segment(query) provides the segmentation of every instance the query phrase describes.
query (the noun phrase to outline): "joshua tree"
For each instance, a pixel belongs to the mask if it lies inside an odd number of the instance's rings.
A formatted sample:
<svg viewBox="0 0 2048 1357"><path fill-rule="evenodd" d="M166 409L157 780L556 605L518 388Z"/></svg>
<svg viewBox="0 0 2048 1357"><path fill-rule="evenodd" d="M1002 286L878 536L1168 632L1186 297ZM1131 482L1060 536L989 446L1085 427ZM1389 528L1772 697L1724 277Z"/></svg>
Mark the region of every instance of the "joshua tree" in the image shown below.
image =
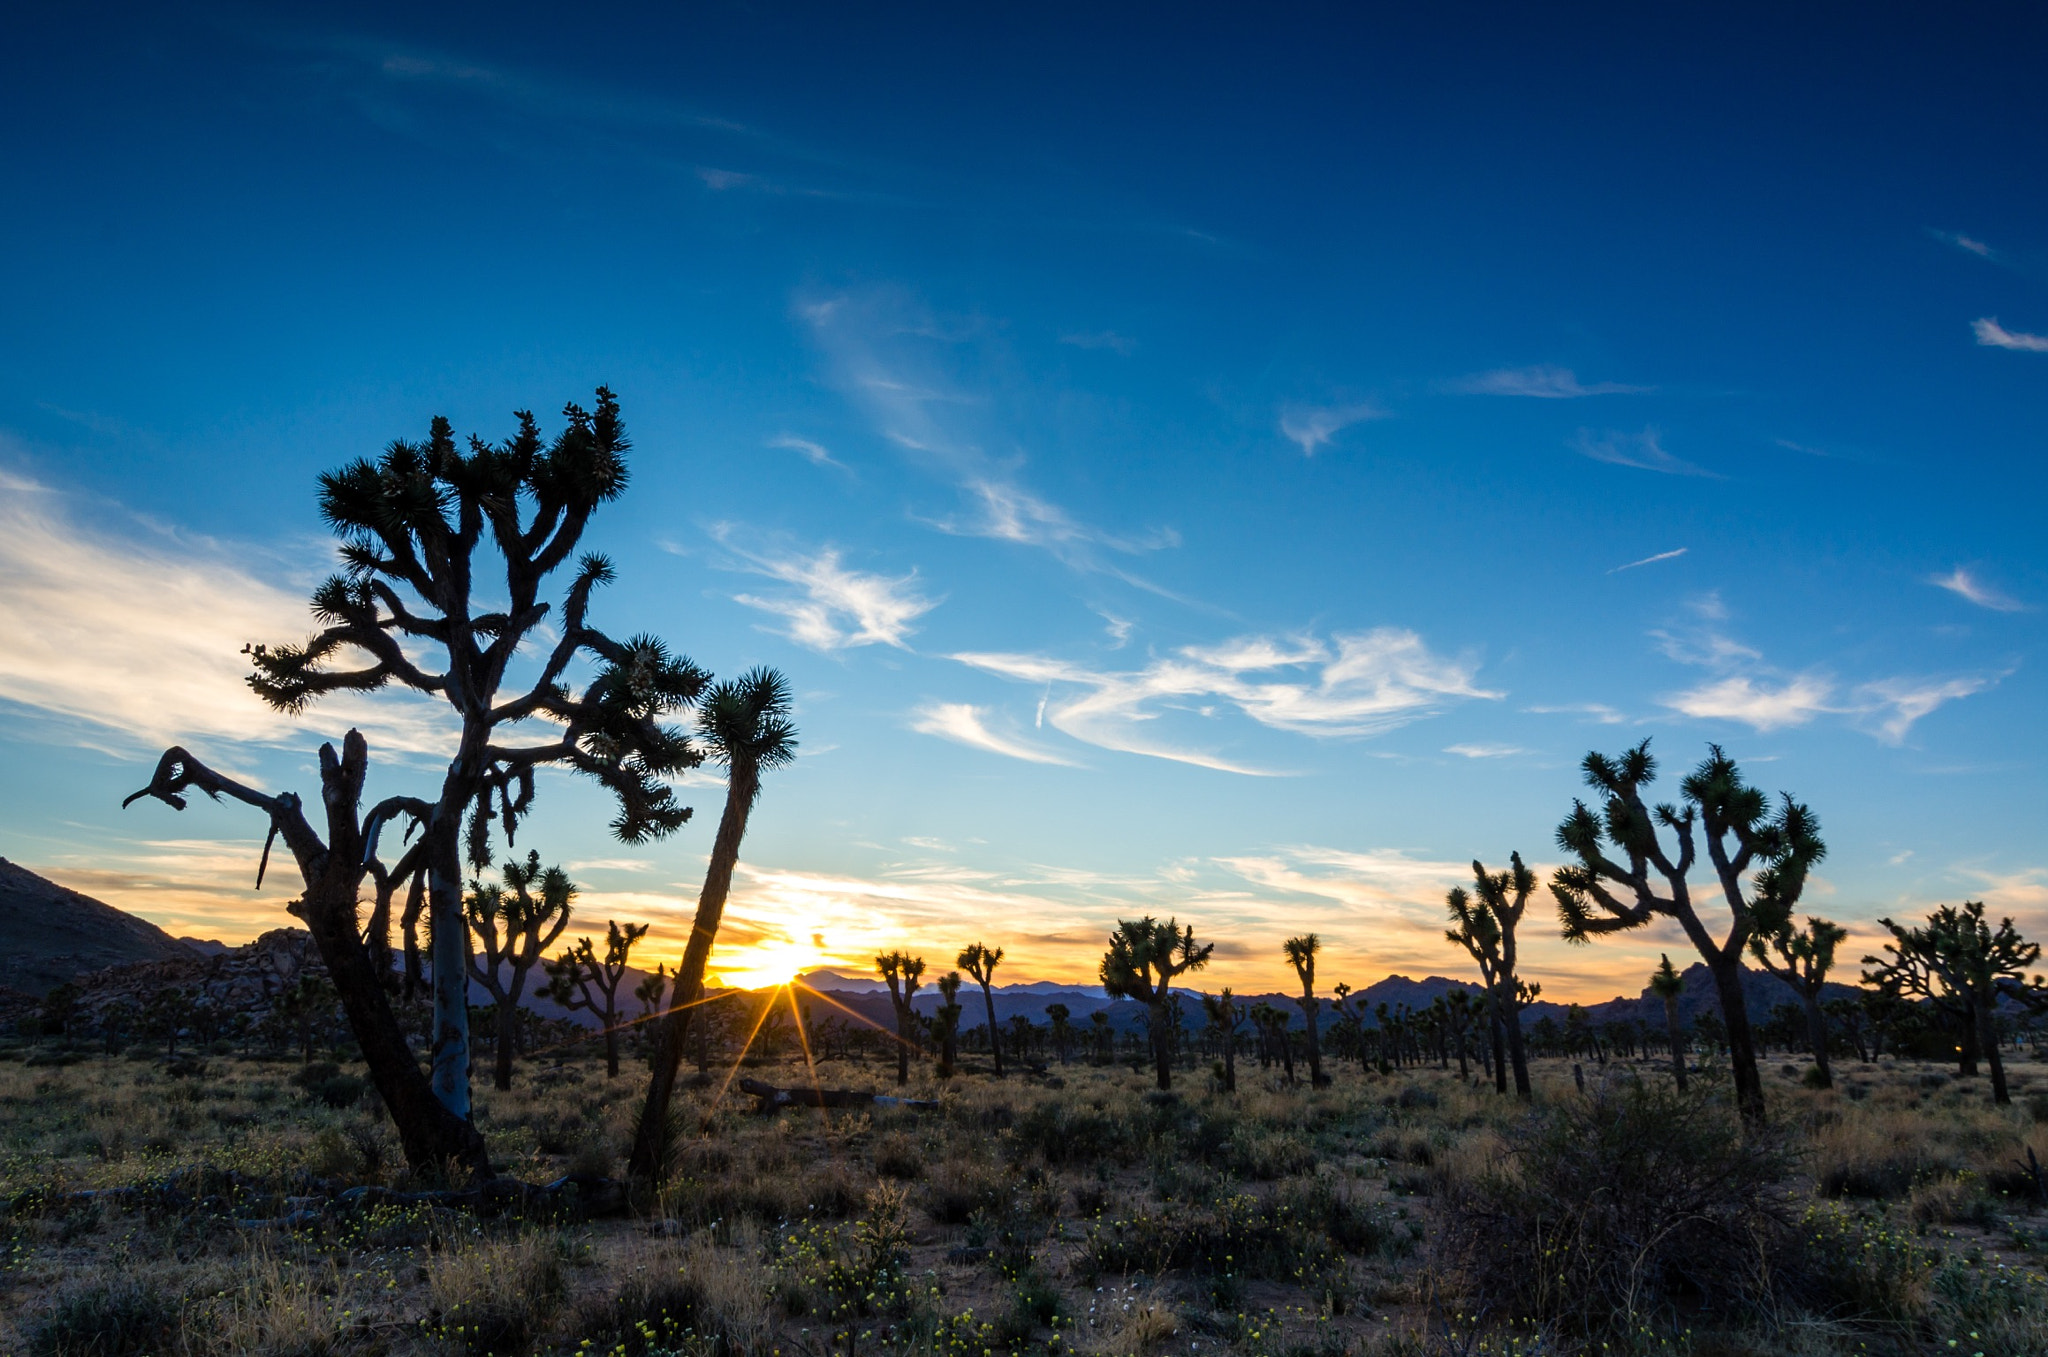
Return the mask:
<svg viewBox="0 0 2048 1357"><path fill-rule="evenodd" d="M1071 1012L1068 1006L1062 1003L1055 1002L1047 1005L1046 1014L1051 1027L1058 1059L1062 1065L1068 1063L1071 1032L1070 1020Z"/></svg>
<svg viewBox="0 0 2048 1357"><path fill-rule="evenodd" d="M1283 953L1293 968L1302 987L1302 997L1297 1001L1304 1015L1306 1030L1306 1049L1310 1067L1312 1087L1323 1087L1327 1082L1320 1065L1318 1021L1320 1003L1314 992L1316 959L1321 947L1319 936L1312 933L1286 940L1283 944Z"/></svg>
<svg viewBox="0 0 2048 1357"><path fill-rule="evenodd" d="M699 705L697 729L712 759L727 768L727 793L692 927L671 991L668 1012L653 1024L650 1083L629 1158L629 1175L643 1182L654 1181L666 1162L668 1112L693 1010L700 999L709 956L719 928L745 832L760 792L763 773L794 761L798 735L790 719L791 699L786 679L777 671L758 667L736 680L716 684Z"/></svg>
<svg viewBox="0 0 2048 1357"><path fill-rule="evenodd" d="M1158 1086L1162 1091L1171 1088L1171 1028L1177 1018L1170 984L1179 974L1206 967L1215 944L1196 945L1193 925L1181 929L1172 918L1161 923L1149 916L1136 921L1121 920L1110 937L1110 946L1100 965L1100 976L1109 996L1138 1000L1146 1005Z"/></svg>
<svg viewBox="0 0 2048 1357"><path fill-rule="evenodd" d="M937 979L936 984L944 1000L934 1017L936 1034L940 1046L939 1077L952 1078L957 1057L957 1036L962 1009L956 998L964 980L957 971L949 971Z"/></svg>
<svg viewBox="0 0 2048 1357"><path fill-rule="evenodd" d="M1235 1045L1236 1029L1244 1016L1243 1006L1235 1001L1232 989L1226 986L1215 996L1204 994L1202 998L1205 1015L1212 1029L1220 1033L1223 1055L1224 1089L1228 1094L1236 1091L1235 1069Z"/></svg>
<svg viewBox="0 0 2048 1357"><path fill-rule="evenodd" d="M530 807L536 767L561 763L601 780L620 801L614 832L631 843L665 835L688 818L664 779L695 764L697 754L661 720L698 697L706 676L647 637L619 643L586 621L590 593L613 574L603 557L584 556L557 612L539 598L543 584L573 554L595 509L624 489L626 441L613 395L600 388L595 413L567 406L568 427L549 445L524 412L516 436L499 447L472 440L464 453L445 419L434 420L426 443L394 442L377 461L361 460L320 478L320 510L342 542L343 571L315 589L312 604L323 629L302 645L250 646L252 689L274 707L295 714L328 692L373 691L395 683L448 701L461 725L453 755L434 798L392 797L359 815L369 751L359 732L321 751L321 804L329 821L324 838L310 823L296 794L267 794L216 773L180 747L166 751L146 794L179 808L192 787L266 812L270 840L285 839L307 887L294 909L313 932L376 1084L416 1168L461 1160L485 1168L482 1142L468 1122L469 1047L461 839L467 811L472 839L485 838L494 819L510 839ZM403 818L418 832L434 941L435 1014L429 1092L450 1115L445 1122L419 1106L410 1086L413 1057L383 995L384 976L358 928L357 901L383 826ZM539 672L521 694L501 693L509 667L546 626ZM479 611L475 597L480 550L503 566L502 610ZM529 719L549 723L547 739L525 746L497 742ZM595 676L579 694L562 677L583 656L597 663Z"/></svg>
<svg viewBox="0 0 2048 1357"><path fill-rule="evenodd" d="M1683 977L1678 973L1667 954L1662 954L1659 969L1652 973L1649 982L1650 990L1662 1001L1666 1019L1667 1036L1671 1051L1672 1066L1677 1088L1682 1091L1688 1087L1683 1035L1678 1005L1684 986Z"/></svg>
<svg viewBox="0 0 2048 1357"><path fill-rule="evenodd" d="M1094 1033L1095 1059L1098 1064L1108 1063L1112 1053L1113 1034L1109 1014L1101 1009L1090 1014L1090 1020Z"/></svg>
<svg viewBox="0 0 2048 1357"><path fill-rule="evenodd" d="M1994 1103L2010 1103L1995 1025L1995 1009L2002 994L2038 990L2039 982L2029 986L2024 972L2040 958L2041 946L2021 938L2009 917L1994 930L1988 923L1982 902L1967 902L1961 906L1942 906L1931 913L1925 927L1906 929L1886 918L1879 921L1894 937L1883 949L1891 958L1865 957L1864 964L1878 969L1864 973L1864 981L1889 994L1924 998L1951 1011L1961 1009L1968 1034L1990 1065Z"/></svg>
<svg viewBox="0 0 2048 1357"><path fill-rule="evenodd" d="M1438 999L1444 1006L1440 1021L1445 1033L1455 1049L1461 1082L1469 1079L1468 1036L1473 1018L1473 1006L1470 991L1461 988L1452 990Z"/></svg>
<svg viewBox="0 0 2048 1357"><path fill-rule="evenodd" d="M1497 1036L1504 1036L1518 1098L1533 1098L1526 1047L1520 1017L1523 989L1517 974L1518 960L1516 930L1538 881L1514 851L1508 871L1490 875L1480 861L1473 860L1474 892L1455 887L1447 896L1447 906L1455 928L1446 931L1446 938L1465 949L1479 967L1489 1000L1490 1017ZM1496 1060L1496 1087L1504 1092L1506 1073Z"/></svg>
<svg viewBox="0 0 2048 1357"><path fill-rule="evenodd" d="M640 1020L644 1023L660 1010L669 981L665 963L660 963L654 972L646 974L634 990L634 996L640 1005Z"/></svg>
<svg viewBox="0 0 2048 1357"><path fill-rule="evenodd" d="M1005 955L1002 948L991 949L978 940L962 950L957 957L957 964L968 972L976 980L984 995L988 1035L993 1071L996 1077L1002 1077L1004 1070L992 993L992 976Z"/></svg>
<svg viewBox="0 0 2048 1357"><path fill-rule="evenodd" d="M1269 1059L1282 1063L1286 1082L1291 1085L1296 1082L1288 1029L1288 1020L1284 1011L1262 1000L1250 1009L1248 1017L1261 1036L1262 1066Z"/></svg>
<svg viewBox="0 0 2048 1357"><path fill-rule="evenodd" d="M1606 798L1599 813L1578 801L1558 829L1558 843L1579 860L1555 873L1551 887L1567 942L1588 942L1595 936L1644 926L1660 915L1677 920L1705 962L1714 980L1728 1043L1738 1108L1746 1124L1759 1125L1766 1112L1742 984L1742 957L1757 926L1756 902L1767 902L1767 918L1788 914L1796 906L1810 868L1826 855L1814 814L1786 795L1774 817L1762 792L1744 784L1737 766L1717 745L1681 786L1684 808L1662 803L1653 810L1642 800L1641 788L1655 779L1656 765L1646 740L1616 759L1590 752L1583 764L1586 782ZM1697 854L1696 827L1730 915L1726 931L1717 941L1695 907L1688 879ZM1657 833L1660 826L1675 836L1677 853L1669 853ZM1628 865L1619 865L1607 855L1607 845L1618 849ZM1755 870L1754 899L1743 879Z"/></svg>
<svg viewBox="0 0 2048 1357"><path fill-rule="evenodd" d="M608 1079L619 1073L620 989L629 966L631 949L648 931L648 925L609 921L605 955L600 961L590 937L579 937L563 955L545 964L550 983L543 992L567 1009L590 1011L602 1023Z"/></svg>
<svg viewBox="0 0 2048 1357"><path fill-rule="evenodd" d="M912 957L899 950L877 955L876 966L887 982L897 1027L897 1082L901 1085L908 1083L909 1057L914 1044L915 1018L912 1000L925 968L923 957Z"/></svg>
<svg viewBox="0 0 2048 1357"><path fill-rule="evenodd" d="M469 958L471 976L491 994L498 1008L494 1086L500 1090L510 1090L519 1005L530 972L568 924L576 889L560 866L542 868L537 851L531 851L523 864L513 859L503 865L504 886L474 882L466 901L468 925L476 945Z"/></svg>
<svg viewBox="0 0 2048 1357"><path fill-rule="evenodd" d="M1759 891L1754 907L1758 927L1749 940L1751 952L1761 967L1794 991L1801 999L1820 1088L1833 1087L1828 1052L1828 1029L1820 997L1840 943L1847 938L1847 930L1826 919L1809 916L1805 931L1794 930L1789 912L1780 918L1769 913L1769 900Z"/></svg>

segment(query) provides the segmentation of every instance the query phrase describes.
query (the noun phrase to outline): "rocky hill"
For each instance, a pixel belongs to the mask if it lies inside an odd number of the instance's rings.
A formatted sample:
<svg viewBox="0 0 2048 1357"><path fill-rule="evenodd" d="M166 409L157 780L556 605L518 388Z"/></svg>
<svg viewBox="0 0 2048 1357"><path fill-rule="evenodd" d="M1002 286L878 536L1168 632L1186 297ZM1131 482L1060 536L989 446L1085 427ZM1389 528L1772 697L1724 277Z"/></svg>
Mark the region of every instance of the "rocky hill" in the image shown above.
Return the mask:
<svg viewBox="0 0 2048 1357"><path fill-rule="evenodd" d="M0 858L0 985L39 997L60 984L106 967L146 962L169 962L196 959L196 953L154 925Z"/></svg>

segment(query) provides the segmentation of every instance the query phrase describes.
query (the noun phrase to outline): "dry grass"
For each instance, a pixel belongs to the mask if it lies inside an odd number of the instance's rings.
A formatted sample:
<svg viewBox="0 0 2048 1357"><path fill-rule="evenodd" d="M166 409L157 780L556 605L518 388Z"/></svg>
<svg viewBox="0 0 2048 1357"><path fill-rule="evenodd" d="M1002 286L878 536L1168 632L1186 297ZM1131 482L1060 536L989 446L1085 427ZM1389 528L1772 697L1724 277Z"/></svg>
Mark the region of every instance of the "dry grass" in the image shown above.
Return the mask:
<svg viewBox="0 0 2048 1357"><path fill-rule="evenodd" d="M422 1208L292 1230L239 1228L233 1219L282 1215L295 1194L402 1177L394 1139L371 1106L331 1107L292 1086L293 1064L219 1059L205 1078L174 1080L148 1061L98 1060L59 1069L0 1062L0 1197L19 1206L1 1215L0 1352L309 1357L688 1352L708 1357L824 1357L842 1351L964 1357L1005 1350L1249 1356L1478 1350L1449 1339L1462 1282L1431 1259L1444 1202L1515 1163L1503 1155L1527 1109L1436 1068L1380 1076L1343 1065L1329 1089L1284 1088L1249 1064L1232 1099L1191 1071L1170 1100L1125 1068L1066 1067L1051 1078L923 1080L910 1091L940 1100L937 1113L791 1111L769 1119L690 1089L681 1108L677 1171L652 1218L526 1225ZM2026 1279L2048 1227L2014 1161L2048 1153L2048 1129L2025 1104L2040 1071L2015 1058L2018 1108L1990 1109L1984 1086L1913 1064L1844 1068L1840 1093L1771 1078L1772 1112L1799 1157L1786 1191L1835 1213L1815 1256L1883 1300L1817 1303L1786 1292L1775 1318L1693 1343L1693 1353L1942 1351L2048 1352L2041 1284ZM575 1059L525 1068L511 1093L480 1092L480 1124L506 1170L537 1182L567 1171L616 1172L640 1084ZM141 1201L39 1209L49 1194L161 1181L169 1174L225 1209L156 1209ZM1577 1099L1568 1064L1538 1062L1538 1106ZM826 1065L829 1083L890 1088L883 1067ZM1101 1259L1181 1259L1127 1275Z"/></svg>

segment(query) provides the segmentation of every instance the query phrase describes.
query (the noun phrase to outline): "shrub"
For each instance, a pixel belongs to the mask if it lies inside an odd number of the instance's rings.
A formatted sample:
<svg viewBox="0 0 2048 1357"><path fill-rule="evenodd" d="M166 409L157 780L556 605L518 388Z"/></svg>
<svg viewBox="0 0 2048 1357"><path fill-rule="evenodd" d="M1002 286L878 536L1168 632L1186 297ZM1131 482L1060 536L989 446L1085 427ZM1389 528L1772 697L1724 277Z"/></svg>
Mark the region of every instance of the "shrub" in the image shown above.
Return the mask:
<svg viewBox="0 0 2048 1357"><path fill-rule="evenodd" d="M924 1195L925 1209L936 1223L950 1225L964 1224L979 1211L993 1211L999 1209L1009 1194L1007 1181L999 1169L969 1160L951 1158L941 1162L931 1174Z"/></svg>
<svg viewBox="0 0 2048 1357"><path fill-rule="evenodd" d="M499 1243L490 1243L440 1258L429 1278L429 1289L436 1311L426 1330L444 1349L458 1357L499 1357L524 1351L544 1331L566 1289L559 1250L551 1237L529 1235Z"/></svg>
<svg viewBox="0 0 2048 1357"><path fill-rule="evenodd" d="M1745 1140L1727 1109L1702 1092L1681 1094L1660 1083L1633 1082L1562 1101L1509 1132L1507 1160L1474 1182L1448 1184L1441 1247L1476 1299L1495 1312L1518 1315L1583 1336L1634 1331L1652 1314L1682 1304L1741 1310L1767 1298L1771 1279L1764 1260L1790 1233L1772 1189L1786 1171L1782 1156L1771 1144Z"/></svg>
<svg viewBox="0 0 2048 1357"><path fill-rule="evenodd" d="M921 1147L913 1137L899 1131L878 1137L873 1150L873 1161L877 1175L905 1180L914 1180L923 1176L925 1169L925 1157Z"/></svg>
<svg viewBox="0 0 2048 1357"><path fill-rule="evenodd" d="M95 1284L60 1294L45 1313L24 1326L27 1351L37 1357L135 1357L163 1350L174 1341L179 1328L180 1308L174 1300L138 1281Z"/></svg>

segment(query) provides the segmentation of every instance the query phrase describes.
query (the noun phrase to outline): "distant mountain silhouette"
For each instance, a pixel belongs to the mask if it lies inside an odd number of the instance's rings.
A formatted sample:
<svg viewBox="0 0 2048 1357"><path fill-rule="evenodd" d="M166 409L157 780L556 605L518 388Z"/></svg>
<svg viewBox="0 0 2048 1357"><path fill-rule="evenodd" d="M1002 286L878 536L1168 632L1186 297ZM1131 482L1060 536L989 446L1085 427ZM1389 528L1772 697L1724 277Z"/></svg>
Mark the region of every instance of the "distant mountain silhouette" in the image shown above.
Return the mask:
<svg viewBox="0 0 2048 1357"><path fill-rule="evenodd" d="M53 882L0 857L0 985L41 997L57 985L106 967L137 962L193 959L197 953L149 922Z"/></svg>

